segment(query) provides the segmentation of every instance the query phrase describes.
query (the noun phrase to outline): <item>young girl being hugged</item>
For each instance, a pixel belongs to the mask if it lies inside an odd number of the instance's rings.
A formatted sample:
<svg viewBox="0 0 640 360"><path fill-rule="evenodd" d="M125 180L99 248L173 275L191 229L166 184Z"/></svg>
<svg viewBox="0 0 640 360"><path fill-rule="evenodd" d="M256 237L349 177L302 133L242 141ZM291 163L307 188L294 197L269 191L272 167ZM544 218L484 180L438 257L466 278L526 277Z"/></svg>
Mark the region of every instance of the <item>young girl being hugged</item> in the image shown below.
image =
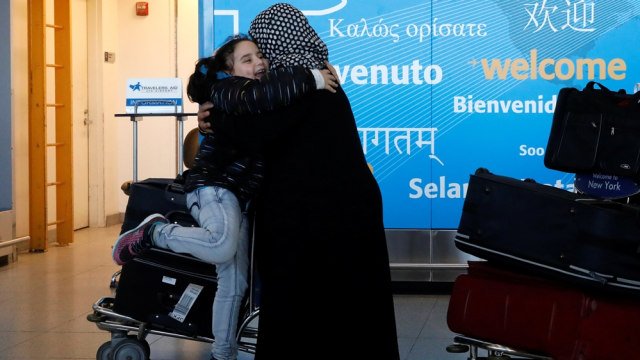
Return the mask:
<svg viewBox="0 0 640 360"><path fill-rule="evenodd" d="M122 265L150 247L157 247L188 254L216 265L218 280L218 287L213 305L212 330L215 340L212 346L211 359L220 360L232 360L237 358L236 328L241 302L248 286L249 226L246 213L247 205L259 189L263 175L263 164L260 154L239 150L232 140L209 132L204 134L193 165L185 177L185 190L187 194L187 207L200 226L196 228L169 224L162 214L150 215L135 228L122 234L114 244L113 257L116 263ZM188 84L187 92L190 99L201 104L217 96L223 96L227 99L225 111L237 114L254 114L277 109L316 89L327 89L333 92L338 80L327 70L310 70L300 67L291 67L268 73L268 64L254 42L245 36L235 36L216 51L214 56L199 60Z"/></svg>

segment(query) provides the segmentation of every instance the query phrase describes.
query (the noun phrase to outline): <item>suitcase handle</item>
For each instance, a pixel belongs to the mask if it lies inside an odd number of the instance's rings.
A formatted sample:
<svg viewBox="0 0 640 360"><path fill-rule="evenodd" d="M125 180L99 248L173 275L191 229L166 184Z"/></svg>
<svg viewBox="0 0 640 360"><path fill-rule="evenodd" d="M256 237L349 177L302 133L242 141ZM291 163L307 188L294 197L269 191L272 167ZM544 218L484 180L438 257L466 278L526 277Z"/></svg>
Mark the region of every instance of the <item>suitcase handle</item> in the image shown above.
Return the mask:
<svg viewBox="0 0 640 360"><path fill-rule="evenodd" d="M182 210L172 210L164 215L167 220L171 223L176 223L181 225L184 227L190 226L193 227L199 227L198 222L192 217L190 213Z"/></svg>
<svg viewBox="0 0 640 360"><path fill-rule="evenodd" d="M185 194L184 186L181 184L175 182L171 182L173 183L167 184L166 191L169 192L180 194Z"/></svg>
<svg viewBox="0 0 640 360"><path fill-rule="evenodd" d="M597 84L601 91L605 92L609 96L613 98L614 94L621 95L628 95L624 89L621 89L617 92L612 91L600 83L593 81L588 82L583 91L587 91L591 92L596 91L595 86ZM633 95L629 95L628 99L637 104L640 99L640 92L637 92Z"/></svg>
<svg viewBox="0 0 640 360"><path fill-rule="evenodd" d="M593 90L595 89L595 85L598 85L600 89L606 92L612 92L612 91L600 83L598 82L593 81L589 81L583 90ZM622 90L620 91L624 93L624 90Z"/></svg>

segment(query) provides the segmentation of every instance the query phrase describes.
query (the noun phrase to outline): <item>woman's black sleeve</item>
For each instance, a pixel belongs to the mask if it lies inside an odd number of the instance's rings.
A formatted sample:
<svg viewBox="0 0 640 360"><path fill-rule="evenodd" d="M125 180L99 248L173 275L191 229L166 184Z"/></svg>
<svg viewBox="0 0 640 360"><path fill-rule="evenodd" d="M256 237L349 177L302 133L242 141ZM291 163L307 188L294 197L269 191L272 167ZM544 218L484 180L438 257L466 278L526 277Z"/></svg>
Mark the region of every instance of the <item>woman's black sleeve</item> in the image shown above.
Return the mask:
<svg viewBox="0 0 640 360"><path fill-rule="evenodd" d="M267 72L261 79L256 80L239 77L229 77L216 82L212 87L211 100L215 108L227 113L236 115L253 114L260 114L287 106L304 95L316 90L316 82L311 70L297 66L278 68Z"/></svg>

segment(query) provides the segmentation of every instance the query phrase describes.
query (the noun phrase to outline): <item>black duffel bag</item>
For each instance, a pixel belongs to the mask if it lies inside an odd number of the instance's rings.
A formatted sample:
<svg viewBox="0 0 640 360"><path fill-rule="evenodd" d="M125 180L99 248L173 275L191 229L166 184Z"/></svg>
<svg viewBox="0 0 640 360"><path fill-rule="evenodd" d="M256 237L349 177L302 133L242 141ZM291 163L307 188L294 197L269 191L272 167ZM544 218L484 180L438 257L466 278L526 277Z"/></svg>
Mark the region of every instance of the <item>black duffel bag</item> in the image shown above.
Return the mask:
<svg viewBox="0 0 640 360"><path fill-rule="evenodd" d="M633 94L626 94L624 90L615 92L596 82L589 82L582 91L575 88L562 88L558 95L550 134L545 154L544 163L547 168L572 173L598 173L622 176L640 180L640 103L640 92Z"/></svg>

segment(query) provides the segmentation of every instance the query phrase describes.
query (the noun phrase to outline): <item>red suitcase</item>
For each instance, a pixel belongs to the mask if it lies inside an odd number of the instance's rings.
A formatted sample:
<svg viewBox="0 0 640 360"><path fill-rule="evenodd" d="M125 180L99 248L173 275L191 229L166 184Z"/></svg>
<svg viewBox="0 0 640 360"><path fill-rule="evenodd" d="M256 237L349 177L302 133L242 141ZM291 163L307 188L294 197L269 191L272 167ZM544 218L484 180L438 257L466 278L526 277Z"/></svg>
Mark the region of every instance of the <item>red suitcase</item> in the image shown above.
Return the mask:
<svg viewBox="0 0 640 360"><path fill-rule="evenodd" d="M470 262L468 274L461 275L456 279L448 308L447 320L450 331L470 337L507 346L534 354L549 356L556 360L577 360L640 359L640 302L588 294L566 284L526 274L513 272L485 262Z"/></svg>
<svg viewBox="0 0 640 360"><path fill-rule="evenodd" d="M580 326L580 346L581 356L576 359L583 360L601 359L606 360L613 359L617 360L624 359L640 359L640 302L624 299L610 299L592 298L590 303L592 311L583 320Z"/></svg>

